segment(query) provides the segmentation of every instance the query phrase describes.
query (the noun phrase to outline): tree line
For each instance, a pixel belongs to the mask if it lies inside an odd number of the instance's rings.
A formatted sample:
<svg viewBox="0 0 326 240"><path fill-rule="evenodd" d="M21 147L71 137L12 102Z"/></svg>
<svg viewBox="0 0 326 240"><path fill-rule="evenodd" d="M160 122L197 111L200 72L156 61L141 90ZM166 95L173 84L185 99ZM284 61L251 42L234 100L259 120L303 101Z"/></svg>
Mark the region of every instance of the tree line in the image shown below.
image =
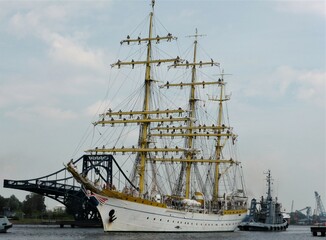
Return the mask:
<svg viewBox="0 0 326 240"><path fill-rule="evenodd" d="M53 215L53 211L47 211L45 203L45 197L39 194L33 193L26 195L25 199L21 202L15 195L11 195L8 199L0 195L0 215L6 215L6 216L18 219L23 217L26 218L33 218L48 217L49 215ZM59 214L59 212L56 214L67 215L62 209Z"/></svg>

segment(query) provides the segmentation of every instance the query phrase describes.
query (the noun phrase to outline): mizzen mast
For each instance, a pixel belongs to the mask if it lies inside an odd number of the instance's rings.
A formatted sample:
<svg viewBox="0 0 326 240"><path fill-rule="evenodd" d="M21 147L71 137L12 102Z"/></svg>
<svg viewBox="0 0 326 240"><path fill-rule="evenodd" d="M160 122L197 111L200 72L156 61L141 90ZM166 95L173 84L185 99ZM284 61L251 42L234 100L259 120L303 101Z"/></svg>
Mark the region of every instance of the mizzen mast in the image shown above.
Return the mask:
<svg viewBox="0 0 326 240"><path fill-rule="evenodd" d="M220 89L219 96L220 97L214 98L210 98L209 100L213 101L217 101L219 106L218 110L217 123L217 139L215 149L215 160L216 158L214 173L214 177L213 198L213 202L217 203L218 199L219 185L219 180L222 173L220 173L220 164L224 162L221 161L222 157L222 150L225 144L222 138L225 137L227 138L232 137L232 141L233 143L237 136L231 132L231 127L226 128L224 123L223 122L223 102L230 100L230 97L225 94L225 90L224 73L222 69L221 77L218 80L218 85ZM232 157L229 162L230 166L235 163L236 164L238 163L234 161L233 162Z"/></svg>
<svg viewBox="0 0 326 240"><path fill-rule="evenodd" d="M215 165L214 183L213 196L213 200L214 202L217 201L218 197L219 183L219 177L220 179L219 172L219 162L218 162L221 158L222 147L224 147L221 144L221 136L217 136L216 151L216 159L217 161ZM218 99L219 103L218 117L218 121L217 126L222 127L223 106L223 102L225 99L223 98L224 90L224 81L223 76L222 74L222 79L219 79L220 93L220 98ZM218 131L219 135L221 133L221 129L219 129Z"/></svg>

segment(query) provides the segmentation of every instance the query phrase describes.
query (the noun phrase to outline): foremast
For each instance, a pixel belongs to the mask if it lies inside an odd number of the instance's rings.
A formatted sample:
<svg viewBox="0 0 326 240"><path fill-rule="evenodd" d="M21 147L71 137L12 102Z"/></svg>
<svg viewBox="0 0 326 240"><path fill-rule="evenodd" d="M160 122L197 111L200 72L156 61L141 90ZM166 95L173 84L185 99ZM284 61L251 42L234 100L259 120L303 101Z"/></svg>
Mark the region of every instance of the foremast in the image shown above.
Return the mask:
<svg viewBox="0 0 326 240"><path fill-rule="evenodd" d="M128 152L133 153L137 153L136 166L139 179L138 188L137 187L139 197L143 197L145 190L145 180L146 162L150 157L150 153L154 152L157 153L186 151L180 148L173 149L169 148L152 148L149 146L150 130L150 124L153 123L174 122L172 121L181 122L188 121L188 118L165 118L167 119L158 118L159 115L163 114L167 115L177 113L181 114L187 111L182 109L172 110L167 109L165 110L152 110L150 105L152 92L151 91L152 83L153 81L151 73L151 65L155 64L159 65L162 63L169 63L173 62L175 64L179 62L180 58L178 57L170 59L152 59L152 43L154 40L157 44L162 40L170 41L177 39L169 33L167 36L153 36L153 24L155 0L152 0L151 4L152 10L149 16L148 38L142 38L140 37L133 39L128 35L126 39L122 40L119 44L127 44L136 43L140 44L144 42L147 43L147 49L146 60L135 61L133 58L131 61L121 61L119 60L115 63L111 64L111 67L117 67L120 69L121 66L131 66L132 70L136 65L145 65L144 90L143 110L135 111L122 111L114 112L110 109L105 113L100 115L102 119L94 123L94 126L99 125L105 125L124 124L124 125L136 123L140 125L139 134L138 147L133 146L128 148L123 147L117 148L106 148L103 144L102 148L91 149L84 151L90 153L121 153L123 154ZM150 116L157 115L156 119ZM129 120L124 116L130 116ZM132 117L139 115L136 119ZM119 119L113 118L117 116ZM110 117L110 119L106 119L106 117Z"/></svg>
<svg viewBox="0 0 326 240"><path fill-rule="evenodd" d="M145 113L144 113L143 117L147 119L147 115L146 112L150 110L150 106L149 106L151 94L151 64L150 64L152 57L152 55L151 40L149 40L147 46L146 70L145 75L145 89L143 109ZM146 152L141 152L140 155L140 159L138 171L139 179L139 195L142 196L144 192L145 176L145 168L146 156ZM150 122L145 122L141 125L140 130L140 140L139 144L141 149L144 149L148 148L148 131ZM152 38L153 24L153 20L155 0L152 0L152 11L150 14L149 32L148 39Z"/></svg>

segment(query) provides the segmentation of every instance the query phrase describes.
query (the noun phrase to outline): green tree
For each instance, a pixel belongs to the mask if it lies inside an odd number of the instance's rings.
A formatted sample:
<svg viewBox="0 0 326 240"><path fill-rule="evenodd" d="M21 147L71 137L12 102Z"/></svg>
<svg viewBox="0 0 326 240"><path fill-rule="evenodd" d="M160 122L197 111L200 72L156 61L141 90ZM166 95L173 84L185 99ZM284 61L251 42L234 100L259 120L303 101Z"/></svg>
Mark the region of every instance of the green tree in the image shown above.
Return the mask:
<svg viewBox="0 0 326 240"><path fill-rule="evenodd" d="M21 211L22 204L17 198L15 195L11 195L9 198L5 198L0 195L0 215L7 215L11 216L16 214L16 213Z"/></svg>
<svg viewBox="0 0 326 240"><path fill-rule="evenodd" d="M15 195L11 195L9 199L8 197L7 203L7 207L8 206L11 212L13 212L21 210L22 204L17 198Z"/></svg>
<svg viewBox="0 0 326 240"><path fill-rule="evenodd" d="M6 199L0 195L0 215L4 214L3 213L4 206L5 208L6 206Z"/></svg>
<svg viewBox="0 0 326 240"><path fill-rule="evenodd" d="M33 193L32 193L28 195L27 195L25 200L23 201L22 208L23 211L26 215L31 217L31 216L45 212L46 208L46 206L44 202L45 201L45 197L41 195Z"/></svg>

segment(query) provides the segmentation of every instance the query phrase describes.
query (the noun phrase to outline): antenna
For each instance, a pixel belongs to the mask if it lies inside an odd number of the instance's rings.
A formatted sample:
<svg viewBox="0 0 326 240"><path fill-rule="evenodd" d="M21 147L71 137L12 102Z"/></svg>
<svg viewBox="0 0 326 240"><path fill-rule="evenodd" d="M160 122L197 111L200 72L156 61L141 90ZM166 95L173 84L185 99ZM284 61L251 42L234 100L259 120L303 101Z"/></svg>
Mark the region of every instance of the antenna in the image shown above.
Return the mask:
<svg viewBox="0 0 326 240"><path fill-rule="evenodd" d="M266 172L263 173L267 175L266 177L268 190L267 188L267 194L268 200L271 196L271 191L272 193L271 186L273 184L272 181L273 180L271 176L271 171L269 170Z"/></svg>

